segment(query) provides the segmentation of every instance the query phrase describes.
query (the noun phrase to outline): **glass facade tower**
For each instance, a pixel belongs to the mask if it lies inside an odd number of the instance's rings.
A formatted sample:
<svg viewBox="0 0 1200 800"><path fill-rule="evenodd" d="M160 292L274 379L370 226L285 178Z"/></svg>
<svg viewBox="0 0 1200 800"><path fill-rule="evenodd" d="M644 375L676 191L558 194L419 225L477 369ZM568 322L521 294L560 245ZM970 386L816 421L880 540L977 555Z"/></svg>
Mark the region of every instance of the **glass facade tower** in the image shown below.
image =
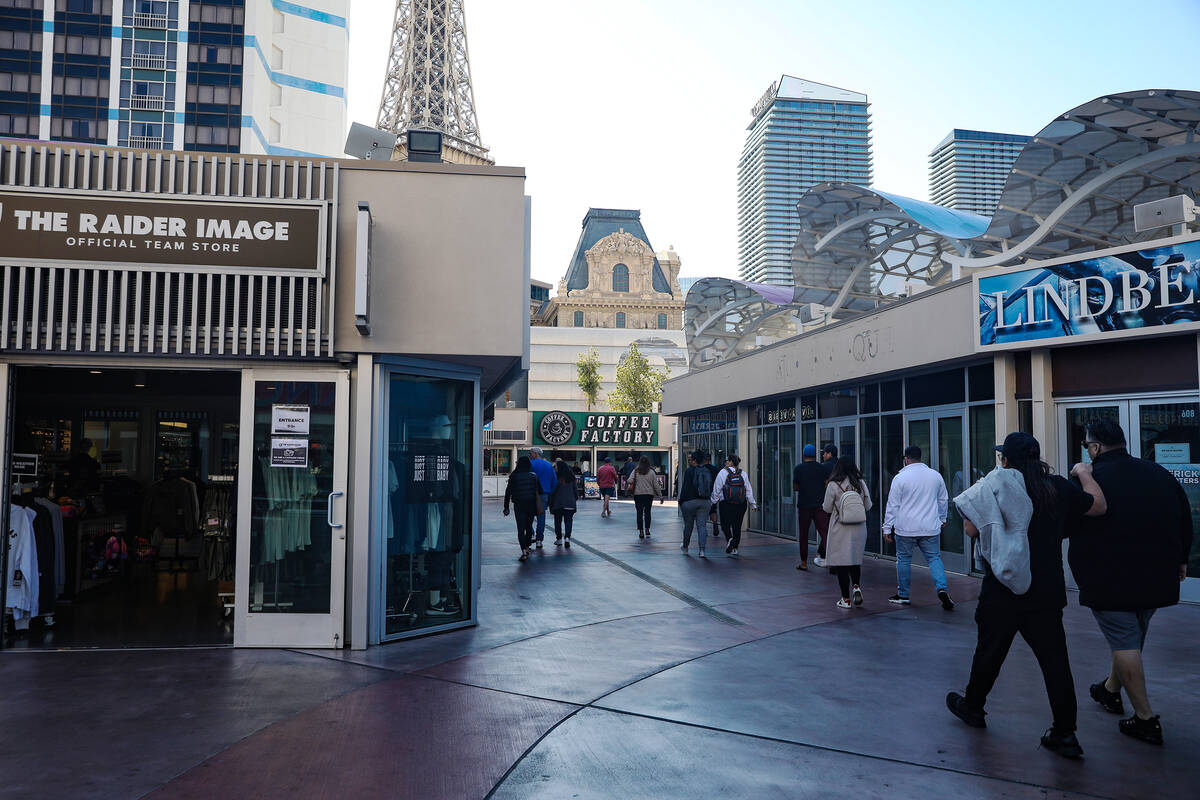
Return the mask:
<svg viewBox="0 0 1200 800"><path fill-rule="evenodd" d="M1030 136L960 129L953 129L929 156L929 182L931 202L945 207L987 215L993 214L1014 163Z"/></svg>
<svg viewBox="0 0 1200 800"><path fill-rule="evenodd" d="M752 119L738 167L738 217L739 277L750 282L792 285L791 253L799 226L795 204L810 187L827 182L847 182L865 186L871 185L872 173L869 105L867 95L785 75L770 87L752 111Z"/></svg>
<svg viewBox="0 0 1200 800"><path fill-rule="evenodd" d="M281 155L340 155L346 127L347 19L348 0L310 0L304 6L275 0L0 0L0 137L153 149Z"/></svg>

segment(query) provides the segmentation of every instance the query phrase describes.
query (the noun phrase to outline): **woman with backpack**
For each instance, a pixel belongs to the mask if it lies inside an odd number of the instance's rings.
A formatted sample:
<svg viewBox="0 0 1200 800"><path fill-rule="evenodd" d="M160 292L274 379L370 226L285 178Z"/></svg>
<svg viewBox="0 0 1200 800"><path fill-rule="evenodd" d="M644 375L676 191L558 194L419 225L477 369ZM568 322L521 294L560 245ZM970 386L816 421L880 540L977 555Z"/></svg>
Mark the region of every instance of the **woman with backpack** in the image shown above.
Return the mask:
<svg viewBox="0 0 1200 800"><path fill-rule="evenodd" d="M530 553L533 540L533 522L538 515L541 498L541 489L539 480L533 471L530 459L526 456L521 456L508 480L504 498L503 515L508 516L510 512L510 502L515 513L519 543L522 552L519 561L526 561Z"/></svg>
<svg viewBox="0 0 1200 800"><path fill-rule="evenodd" d="M639 534L639 538L650 538L651 509L654 497L658 496L660 504L665 501L658 483L658 475L652 471L649 458L643 455L640 459L637 467L628 479L626 488L632 491L635 504Z"/></svg>
<svg viewBox="0 0 1200 800"><path fill-rule="evenodd" d="M565 545L568 549L571 545L571 538L573 523L573 517L577 508L577 487L574 472L562 459L557 459L555 466L557 485L550 497L549 505L554 521L555 545Z"/></svg>
<svg viewBox="0 0 1200 800"><path fill-rule="evenodd" d="M867 513L872 507L872 502L861 472L849 455L838 458L826 487L823 508L830 517L826 547L826 564L832 568L837 577L842 595L836 606L845 609L864 604L860 587L861 569L867 536Z"/></svg>
<svg viewBox="0 0 1200 800"><path fill-rule="evenodd" d="M717 475L710 500L718 506L718 513L723 532L729 541L725 553L737 556L741 535L741 527L748 507L757 509L752 488L747 475L739 469L740 457L734 453L726 457L725 468Z"/></svg>

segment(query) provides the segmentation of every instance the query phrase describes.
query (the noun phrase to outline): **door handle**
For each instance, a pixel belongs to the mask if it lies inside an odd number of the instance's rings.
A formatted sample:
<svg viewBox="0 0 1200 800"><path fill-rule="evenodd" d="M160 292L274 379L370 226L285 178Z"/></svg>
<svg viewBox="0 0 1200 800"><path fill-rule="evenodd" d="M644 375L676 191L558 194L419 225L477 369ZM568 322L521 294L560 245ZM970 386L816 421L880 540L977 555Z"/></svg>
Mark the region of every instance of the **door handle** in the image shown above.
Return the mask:
<svg viewBox="0 0 1200 800"><path fill-rule="evenodd" d="M343 523L334 522L334 516L335 498L344 496L344 491L336 490L329 493L327 507L327 522L330 528L335 529L343 529ZM340 532L338 538L344 538L344 532Z"/></svg>

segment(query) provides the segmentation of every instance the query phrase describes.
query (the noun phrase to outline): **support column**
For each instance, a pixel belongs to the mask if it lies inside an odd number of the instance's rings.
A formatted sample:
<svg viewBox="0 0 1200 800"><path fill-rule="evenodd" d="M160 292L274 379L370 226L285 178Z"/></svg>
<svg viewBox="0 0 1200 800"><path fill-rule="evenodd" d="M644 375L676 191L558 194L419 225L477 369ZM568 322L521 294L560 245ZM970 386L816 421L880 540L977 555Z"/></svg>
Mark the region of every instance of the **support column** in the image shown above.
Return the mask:
<svg viewBox="0 0 1200 800"><path fill-rule="evenodd" d="M1016 395L1016 378L1015 355L1011 353L999 353L994 356L994 381L996 441L1000 443L1008 434L1019 430L1019 416Z"/></svg>
<svg viewBox="0 0 1200 800"><path fill-rule="evenodd" d="M372 489L376 483L372 470L372 457L376 441L373 424L374 384L374 366L371 354L359 354L352 381L351 402L350 461L348 519L346 602L346 632L352 649L365 649L368 644L368 611L374 590L383 588L371 586L369 566L372 523L375 517L372 506Z"/></svg>
<svg viewBox="0 0 1200 800"><path fill-rule="evenodd" d="M1033 430L1032 434L1041 444L1043 460L1049 464L1054 471L1059 472L1059 456L1056 436L1055 409L1053 394L1051 351L1047 349L1038 349L1031 352L1031 383Z"/></svg>

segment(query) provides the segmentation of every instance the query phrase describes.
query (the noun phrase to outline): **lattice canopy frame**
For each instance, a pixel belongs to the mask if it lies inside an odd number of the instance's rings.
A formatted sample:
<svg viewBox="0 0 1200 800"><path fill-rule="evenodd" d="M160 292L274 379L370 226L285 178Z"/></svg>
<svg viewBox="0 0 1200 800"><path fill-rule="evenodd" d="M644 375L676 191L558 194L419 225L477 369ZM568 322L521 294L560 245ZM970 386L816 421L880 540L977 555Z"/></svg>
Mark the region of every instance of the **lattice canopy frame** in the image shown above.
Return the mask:
<svg viewBox="0 0 1200 800"><path fill-rule="evenodd" d="M790 319L796 333L819 312L824 319L840 318L878 308L923 288L961 277L969 271L1056 257L1161 238L1163 230L1134 231L1133 206L1175 195L1200 195L1200 91L1145 90L1103 96L1059 115L1032 138L1015 161L994 214L990 217L957 211L854 184L828 183L811 188L796 205L801 227L792 254L793 287L764 287L723 279L703 279L688 292L685 323L693 369L703 368L776 340L789 329L780 320Z"/></svg>

